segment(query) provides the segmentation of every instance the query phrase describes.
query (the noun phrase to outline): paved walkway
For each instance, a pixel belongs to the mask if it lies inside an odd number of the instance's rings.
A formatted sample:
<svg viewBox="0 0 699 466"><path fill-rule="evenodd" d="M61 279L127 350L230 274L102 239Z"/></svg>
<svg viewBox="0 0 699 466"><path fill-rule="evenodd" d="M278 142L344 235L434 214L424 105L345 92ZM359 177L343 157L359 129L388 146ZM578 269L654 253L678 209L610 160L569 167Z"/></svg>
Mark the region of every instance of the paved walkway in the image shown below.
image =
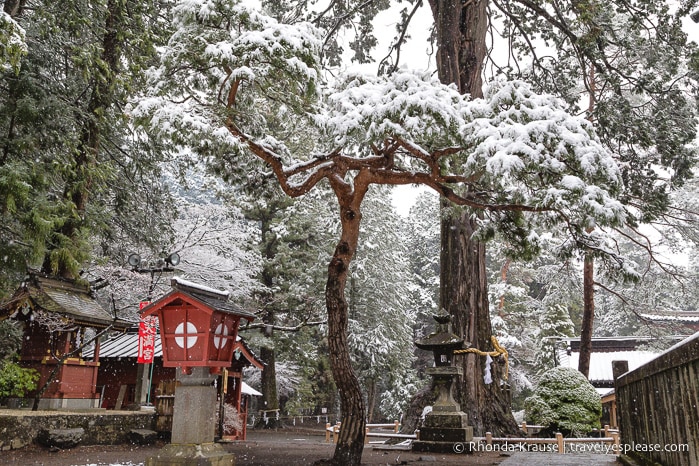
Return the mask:
<svg viewBox="0 0 699 466"><path fill-rule="evenodd" d="M569 453L565 454L532 452L515 452L505 460L499 463L499 466L586 466L609 465L618 465L615 455L610 455L587 453Z"/></svg>

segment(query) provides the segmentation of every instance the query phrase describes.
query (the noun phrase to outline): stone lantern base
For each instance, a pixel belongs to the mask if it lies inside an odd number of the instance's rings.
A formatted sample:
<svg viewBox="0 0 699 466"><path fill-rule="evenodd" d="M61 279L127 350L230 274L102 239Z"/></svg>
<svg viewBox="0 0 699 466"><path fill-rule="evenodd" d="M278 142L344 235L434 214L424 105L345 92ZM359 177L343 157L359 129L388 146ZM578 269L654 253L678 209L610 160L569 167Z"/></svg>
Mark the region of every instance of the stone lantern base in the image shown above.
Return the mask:
<svg viewBox="0 0 699 466"><path fill-rule="evenodd" d="M419 440L412 442L412 450L423 452L456 453L471 452L470 443L473 439L473 427L467 425L467 420L468 416L462 412L447 414L428 414L425 419L424 425L420 428L419 435Z"/></svg>
<svg viewBox="0 0 699 466"><path fill-rule="evenodd" d="M146 459L145 466L235 466L235 458L233 454L226 452L220 444L214 443L205 443L203 444L170 444L166 445L155 455Z"/></svg>
<svg viewBox="0 0 699 466"><path fill-rule="evenodd" d="M468 416L460 410L459 404L454 401L452 394L452 385L455 378L462 374L461 367L447 366L427 368L427 373L433 377L435 389L437 390L437 399L431 412L427 414L419 433L419 439L412 444L412 449L416 451L450 453L462 453L471 451L470 443L473 439L473 427L468 425Z"/></svg>
<svg viewBox="0 0 699 466"><path fill-rule="evenodd" d="M172 443L164 446L157 454L146 459L145 466L234 466L235 458L233 454L226 452L222 445L214 443L215 431L215 418L216 390L213 384L215 376L210 374L208 367L193 367L190 374L184 374L178 370L173 411Z"/></svg>

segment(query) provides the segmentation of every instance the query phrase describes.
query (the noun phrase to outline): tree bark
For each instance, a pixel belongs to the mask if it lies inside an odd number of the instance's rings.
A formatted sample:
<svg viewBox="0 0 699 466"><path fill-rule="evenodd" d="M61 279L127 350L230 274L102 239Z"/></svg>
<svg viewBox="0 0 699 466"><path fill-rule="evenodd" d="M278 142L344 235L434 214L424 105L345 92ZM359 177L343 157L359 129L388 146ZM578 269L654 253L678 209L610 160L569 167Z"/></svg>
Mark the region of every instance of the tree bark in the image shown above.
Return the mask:
<svg viewBox="0 0 699 466"><path fill-rule="evenodd" d="M342 231L341 236L328 267L328 278L326 286L326 304L328 316L328 340L331 368L335 382L339 390L341 410L341 427L332 462L338 465L360 465L363 450L366 421L366 412L361 387L352 366L347 338L348 318L348 304L345 297L345 292L350 264L355 254L358 242L361 217L360 207L368 186L367 182L362 182L362 173L355 177L353 188L338 179L330 180L339 202Z"/></svg>
<svg viewBox="0 0 699 466"><path fill-rule="evenodd" d="M590 255L586 255L584 262L583 277L583 316L581 330L580 351L578 369L587 379L589 376L590 359L592 350L592 341L591 343L593 329L595 308L594 301L594 260Z"/></svg>
<svg viewBox="0 0 699 466"><path fill-rule="evenodd" d="M507 258L501 269L501 281L503 285L507 283L507 274L512 261L508 258ZM505 292L499 297L498 310L498 316L501 318L505 318L504 308L505 302Z"/></svg>
<svg viewBox="0 0 699 466"><path fill-rule="evenodd" d="M485 245L472 238L476 228L476 212L470 209L462 209L460 213L443 215L441 226L440 306L452 316L453 330L476 348L484 351L493 350L491 340L492 330L488 304ZM455 83L462 94L470 94L473 99L483 97L481 73L486 53L485 41L488 24L487 0L463 3L459 0L430 0L436 27L438 47L438 73L441 83ZM464 367L464 378L457 391L461 408L469 417L469 421L477 435L484 435L487 430L497 435L514 433L518 430L510 409L509 385L501 383L502 367L496 357L492 369L493 383L486 385L484 381L485 357L471 353L456 358L456 362Z"/></svg>
<svg viewBox="0 0 699 466"><path fill-rule="evenodd" d="M3 11L13 18L21 14L25 6L26 0L5 0L3 7Z"/></svg>
<svg viewBox="0 0 699 466"><path fill-rule="evenodd" d="M95 83L86 109L85 120L81 129L80 143L73 162L73 175L66 182L63 194L64 199L72 202L76 212L66 219L59 232L63 236L79 244L80 231L84 224L84 215L87 209L92 184L102 137L102 133L100 125L107 108L113 104L114 96L113 86L118 76L120 55L122 44L119 38L119 32L123 25L125 6L116 0L109 0L107 4L107 15L105 19L101 58L106 66L94 69L95 76L92 78ZM48 249L41 270L48 274L54 273L62 278L75 279L75 269L61 258L54 266L51 257L51 248Z"/></svg>
<svg viewBox="0 0 699 466"><path fill-rule="evenodd" d="M472 236L477 227L476 221L467 211L457 217L445 217L442 221L441 274L440 304L452 316L453 330L473 347L485 351L493 351L491 340L492 331L487 294L487 281L485 247L483 243L473 240ZM518 430L510 408L510 401L509 385L500 381L504 370L502 358L494 358L491 370L493 383L486 385L483 377L485 370L485 357L472 353L455 357L455 364L461 364L464 370L464 377L457 391L457 396L462 409L467 415L476 435L484 435L486 431L498 435L512 434Z"/></svg>
<svg viewBox="0 0 699 466"><path fill-rule="evenodd" d="M489 20L487 8L488 4L487 0L464 2L460 0L430 0L437 36L438 49L437 54L437 67L440 81L446 84L455 84L462 94L468 94L473 98L479 98L483 97L482 86L482 69L487 51L486 42L486 36Z"/></svg>
<svg viewBox="0 0 699 466"><path fill-rule="evenodd" d="M265 364L261 374L261 383L263 410L267 411L267 419L261 418L258 423L259 427L270 429L280 427L281 422L276 419L276 414L275 410L279 410L279 400L277 391L276 376L276 372L275 349L262 346L260 348L260 358Z"/></svg>
<svg viewBox="0 0 699 466"><path fill-rule="evenodd" d="M366 418L368 423L372 423L376 403L377 385L375 379L372 378L367 381L366 393L367 391L367 414Z"/></svg>
<svg viewBox="0 0 699 466"><path fill-rule="evenodd" d="M592 336L595 316L594 289L594 259L591 254L587 254L584 259L583 278L583 319L582 317L580 348L578 370L587 378L589 378L589 368L592 350ZM595 69L591 66L589 72L588 79L589 96L588 107L588 119L593 123L593 118L596 101ZM587 233L591 233L593 229L589 228Z"/></svg>

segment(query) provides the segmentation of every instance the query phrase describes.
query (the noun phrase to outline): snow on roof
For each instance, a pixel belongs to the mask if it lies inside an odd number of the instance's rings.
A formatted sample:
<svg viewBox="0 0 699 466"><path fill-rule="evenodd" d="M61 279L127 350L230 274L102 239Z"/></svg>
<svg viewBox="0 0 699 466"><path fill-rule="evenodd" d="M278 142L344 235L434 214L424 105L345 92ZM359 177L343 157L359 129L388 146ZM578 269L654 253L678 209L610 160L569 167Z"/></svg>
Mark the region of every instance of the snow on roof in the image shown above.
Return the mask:
<svg viewBox="0 0 699 466"><path fill-rule="evenodd" d="M182 286L193 291L199 291L219 296L226 299L230 295L229 291L224 291L213 288L193 282L183 279L179 277L174 277L171 279L171 283L175 288L178 284Z"/></svg>
<svg viewBox="0 0 699 466"><path fill-rule="evenodd" d="M615 351L611 352L595 352L591 353L589 373L588 379L592 382L611 382L614 380L612 370L612 361L628 361L629 371L633 370L657 357L659 353L648 351ZM561 365L569 367L578 368L579 353L573 351L570 355L561 358Z"/></svg>
<svg viewBox="0 0 699 466"><path fill-rule="evenodd" d="M675 312L671 311L662 311L664 312L646 313L642 313L641 316L646 319L654 321L671 322L683 322L688 323L699 322L699 312L695 311L679 311Z"/></svg>
<svg viewBox="0 0 699 466"><path fill-rule="evenodd" d="M243 381L242 380L241 389L241 393L254 396L262 396L262 393L261 393L248 385L248 384Z"/></svg>
<svg viewBox="0 0 699 466"><path fill-rule="evenodd" d="M103 328L112 325L121 330L132 324L121 319L116 319L92 296L89 285L34 272L30 272L28 280L21 284L10 299L0 304L0 318L10 317L14 318L17 311L27 305L33 310L39 310L67 317L75 323L82 326Z"/></svg>
<svg viewBox="0 0 699 466"><path fill-rule="evenodd" d="M138 333L133 332L124 333L108 339L100 343L100 348L99 355L100 359L113 358L137 358L138 354ZM162 357L162 348L160 334L156 332L154 342L154 357ZM90 359L94 353L94 347L86 348L83 352L83 357ZM240 336L237 336L235 341L240 342L241 340ZM250 357L257 358L251 352ZM251 364L257 366L254 361ZM241 343L246 346L244 342Z"/></svg>
<svg viewBox="0 0 699 466"><path fill-rule="evenodd" d="M652 359L655 359L665 354L675 350L680 347L683 346L693 340L698 339L699 339L699 332L697 332L683 340L679 342L662 352L655 355L657 356ZM632 370L630 366L629 368L631 370Z"/></svg>
<svg viewBox="0 0 699 466"><path fill-rule="evenodd" d="M102 359L107 358L137 358L138 354L138 333L125 333L111 338L100 343L99 357ZM154 344L154 357L162 357L162 347L160 337L156 332ZM83 350L83 356L87 358L92 358L94 348Z"/></svg>

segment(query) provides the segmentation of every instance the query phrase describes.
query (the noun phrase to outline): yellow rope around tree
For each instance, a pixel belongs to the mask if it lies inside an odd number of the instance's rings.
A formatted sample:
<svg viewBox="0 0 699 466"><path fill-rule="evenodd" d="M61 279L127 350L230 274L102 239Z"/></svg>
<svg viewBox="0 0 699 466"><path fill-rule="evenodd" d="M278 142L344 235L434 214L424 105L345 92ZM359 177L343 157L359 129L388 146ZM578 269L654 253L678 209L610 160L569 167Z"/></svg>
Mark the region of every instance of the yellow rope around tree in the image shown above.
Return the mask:
<svg viewBox="0 0 699 466"><path fill-rule="evenodd" d="M455 350L454 354L476 353L481 356L485 356L489 355L492 357L502 356L505 363L505 368L504 379L507 380L509 372L509 363L508 361L509 355L506 349L500 345L496 337L491 335L491 343L495 349L489 352L480 350L476 348L470 348L459 350Z"/></svg>

